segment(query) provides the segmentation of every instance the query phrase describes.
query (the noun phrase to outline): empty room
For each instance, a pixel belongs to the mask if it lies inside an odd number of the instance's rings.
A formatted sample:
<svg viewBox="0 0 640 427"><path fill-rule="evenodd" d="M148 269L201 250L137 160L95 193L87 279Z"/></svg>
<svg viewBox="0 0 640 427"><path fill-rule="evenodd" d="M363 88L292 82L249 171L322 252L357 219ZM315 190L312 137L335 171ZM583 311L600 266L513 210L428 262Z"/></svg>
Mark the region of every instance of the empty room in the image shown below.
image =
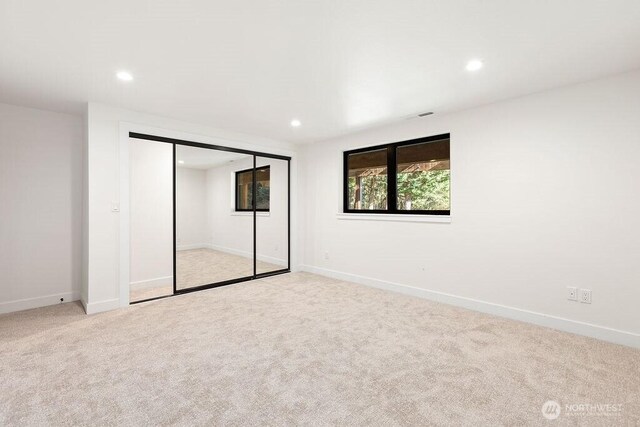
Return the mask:
<svg viewBox="0 0 640 427"><path fill-rule="evenodd" d="M84 1L0 0L0 426L351 426L640 425L640 3L636 0L451 0L208 0L138 0Z"/></svg>

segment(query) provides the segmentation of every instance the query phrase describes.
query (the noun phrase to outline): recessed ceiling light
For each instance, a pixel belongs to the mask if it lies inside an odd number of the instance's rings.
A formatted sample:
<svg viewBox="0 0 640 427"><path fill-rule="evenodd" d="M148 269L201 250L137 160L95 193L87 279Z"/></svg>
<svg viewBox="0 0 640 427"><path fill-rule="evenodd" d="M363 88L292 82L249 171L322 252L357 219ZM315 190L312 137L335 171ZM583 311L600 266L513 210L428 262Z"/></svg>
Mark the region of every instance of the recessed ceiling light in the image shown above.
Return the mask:
<svg viewBox="0 0 640 427"><path fill-rule="evenodd" d="M296 119L293 119L290 124L293 127L297 127L301 126L301 124L300 120Z"/></svg>
<svg viewBox="0 0 640 427"><path fill-rule="evenodd" d="M483 66L483 62L481 60L475 59L469 61L466 66L466 70L469 71L476 71L480 70Z"/></svg>
<svg viewBox="0 0 640 427"><path fill-rule="evenodd" d="M124 81L132 81L133 79L133 77L129 72L125 71L118 71L116 75L119 80Z"/></svg>
<svg viewBox="0 0 640 427"><path fill-rule="evenodd" d="M184 164L185 163L184 160L178 160L178 164Z"/></svg>

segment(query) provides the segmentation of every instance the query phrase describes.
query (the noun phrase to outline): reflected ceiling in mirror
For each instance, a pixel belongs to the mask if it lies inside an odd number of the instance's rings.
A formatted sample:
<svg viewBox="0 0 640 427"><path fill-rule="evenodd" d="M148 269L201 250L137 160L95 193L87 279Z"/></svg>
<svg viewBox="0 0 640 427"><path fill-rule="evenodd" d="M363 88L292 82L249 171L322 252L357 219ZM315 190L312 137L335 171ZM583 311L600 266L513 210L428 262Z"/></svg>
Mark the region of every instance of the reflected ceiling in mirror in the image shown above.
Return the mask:
<svg viewBox="0 0 640 427"><path fill-rule="evenodd" d="M211 149L205 149L197 147L185 146L180 145L176 147L176 161L179 167L185 167L195 169L201 169L205 170L242 159L249 157L245 154Z"/></svg>

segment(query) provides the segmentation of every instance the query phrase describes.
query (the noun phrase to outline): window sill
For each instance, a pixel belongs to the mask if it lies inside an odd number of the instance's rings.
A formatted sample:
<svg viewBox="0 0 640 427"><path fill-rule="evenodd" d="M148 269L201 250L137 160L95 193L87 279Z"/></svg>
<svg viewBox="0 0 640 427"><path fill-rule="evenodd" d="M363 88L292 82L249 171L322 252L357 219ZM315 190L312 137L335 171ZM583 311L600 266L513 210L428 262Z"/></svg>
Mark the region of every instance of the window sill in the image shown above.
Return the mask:
<svg viewBox="0 0 640 427"><path fill-rule="evenodd" d="M376 221L414 222L425 223L451 223L451 215L422 215L400 214L377 214L355 213L339 213L336 215L338 220L353 220Z"/></svg>
<svg viewBox="0 0 640 427"><path fill-rule="evenodd" d="M242 212L235 211L231 211L231 216L253 216L253 212L249 211L250 212L246 212L240 211ZM268 217L270 216L270 212L256 212L256 216L259 217Z"/></svg>

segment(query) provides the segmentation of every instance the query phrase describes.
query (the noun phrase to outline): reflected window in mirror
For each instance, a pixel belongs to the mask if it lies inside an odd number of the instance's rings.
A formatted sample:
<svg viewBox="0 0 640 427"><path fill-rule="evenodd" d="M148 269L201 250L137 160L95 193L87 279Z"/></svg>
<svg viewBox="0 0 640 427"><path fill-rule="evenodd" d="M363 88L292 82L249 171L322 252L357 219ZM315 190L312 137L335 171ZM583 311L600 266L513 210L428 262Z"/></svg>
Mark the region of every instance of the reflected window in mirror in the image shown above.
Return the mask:
<svg viewBox="0 0 640 427"><path fill-rule="evenodd" d="M253 211L253 169L249 169L236 172L236 201L235 210L240 212L245 211ZM256 169L256 211L263 212L269 212L270 206L270 166L263 166Z"/></svg>

